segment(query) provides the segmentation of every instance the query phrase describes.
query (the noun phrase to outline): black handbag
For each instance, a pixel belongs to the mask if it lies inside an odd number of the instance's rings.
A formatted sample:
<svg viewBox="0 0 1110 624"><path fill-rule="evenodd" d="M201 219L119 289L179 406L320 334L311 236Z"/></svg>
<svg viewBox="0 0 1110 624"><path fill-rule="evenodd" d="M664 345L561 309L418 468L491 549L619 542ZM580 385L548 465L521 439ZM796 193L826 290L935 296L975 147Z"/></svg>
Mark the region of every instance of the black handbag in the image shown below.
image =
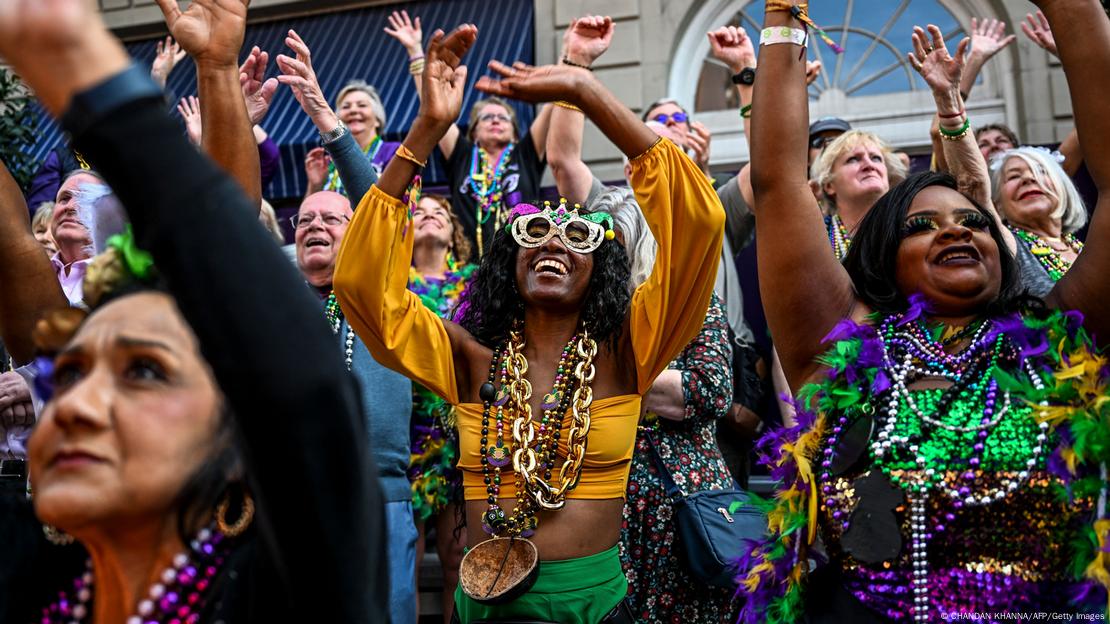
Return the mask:
<svg viewBox="0 0 1110 624"><path fill-rule="evenodd" d="M739 488L702 491L687 495L681 492L659 454L652 433L647 433L653 459L673 506L677 537L676 548L681 551L690 572L701 581L715 586L735 588L736 563L746 548L746 540L761 540L768 534L766 516L749 503L749 493ZM743 504L734 506L738 501Z"/></svg>

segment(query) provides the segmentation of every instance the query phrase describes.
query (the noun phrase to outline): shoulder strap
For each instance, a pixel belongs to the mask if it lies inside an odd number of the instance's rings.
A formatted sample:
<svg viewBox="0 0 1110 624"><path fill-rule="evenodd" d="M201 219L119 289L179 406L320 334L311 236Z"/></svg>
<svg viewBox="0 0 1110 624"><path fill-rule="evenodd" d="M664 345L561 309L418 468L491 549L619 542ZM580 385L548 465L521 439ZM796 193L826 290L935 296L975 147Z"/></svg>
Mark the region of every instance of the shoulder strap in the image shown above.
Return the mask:
<svg viewBox="0 0 1110 624"><path fill-rule="evenodd" d="M651 452L652 457L661 479L664 485L667 496L676 502L686 497L684 494L675 482L671 473L667 467L658 451L654 433L651 429L646 429L646 435Z"/></svg>

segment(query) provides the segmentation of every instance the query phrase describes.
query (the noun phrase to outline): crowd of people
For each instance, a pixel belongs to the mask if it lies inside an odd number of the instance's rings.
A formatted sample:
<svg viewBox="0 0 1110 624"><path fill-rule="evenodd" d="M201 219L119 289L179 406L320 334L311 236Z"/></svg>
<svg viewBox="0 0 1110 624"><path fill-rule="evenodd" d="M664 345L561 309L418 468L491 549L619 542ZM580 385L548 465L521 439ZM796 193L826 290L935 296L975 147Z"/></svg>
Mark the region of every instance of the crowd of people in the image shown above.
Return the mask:
<svg viewBox="0 0 1110 624"><path fill-rule="evenodd" d="M557 64L535 67L508 58L468 69L467 52L483 34L471 23L425 33L419 17L394 11L384 28L407 52L420 112L399 142L382 137L389 112L376 88L354 75L332 100L320 87L309 40L289 29L281 55L246 45L247 0L157 0L169 31L150 68L132 61L89 0L0 0L0 52L70 137L47 157L26 189L0 166L0 335L8 360L0 391L0 621L58 623L417 622L420 564L432 538L443 572L443 622L581 623L1002 621L1035 613L1104 618L1110 605L1110 518L1105 507L1110 463L1110 364L1101 353L1109 332L1110 208L1110 157L1097 146L1110 132L1110 106L1097 87L1110 70L1110 18L1097 0L1036 0L1021 28L1028 39L1061 60L1077 127L1057 149L1026 145L1005 125L974 126L965 103L983 65L1016 40L999 21L978 19L952 50L934 24L905 33L909 62L933 92L932 156L924 167L877 135L836 118L809 119L807 87L824 68L806 60L806 46L836 47L797 0L768 0L760 34L727 24L707 33L712 55L731 70L752 160L733 176L710 171L710 134L678 100L661 99L635 114L590 70L613 43L612 19L588 14L569 23ZM262 125L273 98L292 96L319 133L288 246L264 191L280 155ZM601 181L582 158L586 119L625 156L624 181ZM198 93L168 102L165 78L187 54L195 61ZM429 193L420 174L436 156L446 163L447 193ZM541 105L529 128L520 127L510 99ZM768 497L743 491L758 469L776 484ZM548 167L561 200L539 200ZM484 94L464 115L468 87Z"/></svg>

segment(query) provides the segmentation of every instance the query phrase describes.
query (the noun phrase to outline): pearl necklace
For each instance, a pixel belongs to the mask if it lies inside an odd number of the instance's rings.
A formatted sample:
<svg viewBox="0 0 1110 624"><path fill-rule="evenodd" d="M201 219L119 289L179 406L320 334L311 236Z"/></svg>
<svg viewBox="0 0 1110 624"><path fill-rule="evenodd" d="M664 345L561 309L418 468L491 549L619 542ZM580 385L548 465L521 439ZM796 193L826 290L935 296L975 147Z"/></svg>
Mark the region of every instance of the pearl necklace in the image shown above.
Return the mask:
<svg viewBox="0 0 1110 624"><path fill-rule="evenodd" d="M204 605L204 595L222 566L227 553L225 536L219 532L205 527L189 544L189 552L178 553L159 576L159 581L150 586L146 597L136 606L136 612L126 620L126 624L158 624L162 622L176 622L182 624L197 624L200 620L200 612ZM91 560L86 560L86 570L73 583L72 597L61 591L58 600L42 610L41 624L79 624L91 617L89 604L93 596L94 577Z"/></svg>
<svg viewBox="0 0 1110 624"><path fill-rule="evenodd" d="M333 334L337 335L343 322L343 317L334 290L329 295L325 307L325 315L332 329ZM344 348L346 369L350 372L352 368L353 352L353 347L355 339L355 333L349 323L348 324Z"/></svg>

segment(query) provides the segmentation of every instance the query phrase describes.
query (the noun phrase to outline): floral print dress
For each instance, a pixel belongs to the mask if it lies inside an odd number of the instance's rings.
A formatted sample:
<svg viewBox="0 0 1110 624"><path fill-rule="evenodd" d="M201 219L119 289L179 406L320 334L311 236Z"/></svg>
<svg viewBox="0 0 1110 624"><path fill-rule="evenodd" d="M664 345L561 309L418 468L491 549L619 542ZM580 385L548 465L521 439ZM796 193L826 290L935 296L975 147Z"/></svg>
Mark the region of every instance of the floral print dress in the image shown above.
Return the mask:
<svg viewBox="0 0 1110 624"><path fill-rule="evenodd" d="M673 508L653 459L650 445L655 441L660 456L683 493L734 487L734 483L717 444L715 434L717 421L730 408L732 395L731 349L723 304L714 293L701 332L668 368L681 370L686 409L681 422L646 415L638 430L624 509L620 545L621 563L629 583L628 601L636 622L675 623L735 622L737 614L731 589L711 586L692 578L683 559L683 545L679 543Z"/></svg>

